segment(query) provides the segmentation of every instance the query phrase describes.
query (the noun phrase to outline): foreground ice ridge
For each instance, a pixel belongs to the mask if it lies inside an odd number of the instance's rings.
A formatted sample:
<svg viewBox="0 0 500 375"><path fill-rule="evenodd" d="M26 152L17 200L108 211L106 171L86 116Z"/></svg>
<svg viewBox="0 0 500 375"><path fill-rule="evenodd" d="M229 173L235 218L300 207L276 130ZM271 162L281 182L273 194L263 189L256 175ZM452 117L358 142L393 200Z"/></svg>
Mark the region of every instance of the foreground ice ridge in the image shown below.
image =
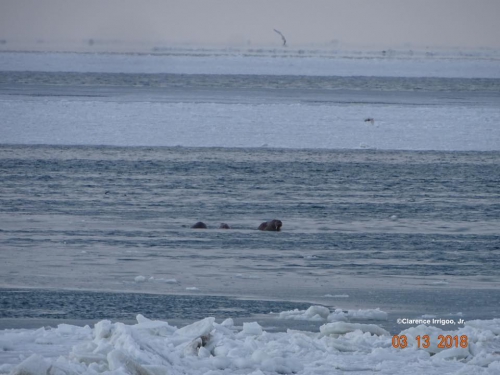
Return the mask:
<svg viewBox="0 0 500 375"><path fill-rule="evenodd" d="M235 327L231 318L218 324L212 316L179 329L162 321L150 320L141 315L137 315L137 324L129 325L103 320L91 327L81 327L62 324L55 328L32 330L21 329L0 331L0 373L7 374L203 374L209 375L224 374L344 374L392 374L404 372L414 374L500 374L500 319L484 321L470 321L457 331L447 332L435 327L421 325L401 332L409 337L410 346L404 350L392 348L390 335L382 328L373 324L337 322L324 324L318 333L288 330L280 333L265 332L258 323L244 323L242 327ZM427 349L418 349L413 337L429 334L434 344L439 334L468 335L469 348L438 349L436 344Z"/></svg>

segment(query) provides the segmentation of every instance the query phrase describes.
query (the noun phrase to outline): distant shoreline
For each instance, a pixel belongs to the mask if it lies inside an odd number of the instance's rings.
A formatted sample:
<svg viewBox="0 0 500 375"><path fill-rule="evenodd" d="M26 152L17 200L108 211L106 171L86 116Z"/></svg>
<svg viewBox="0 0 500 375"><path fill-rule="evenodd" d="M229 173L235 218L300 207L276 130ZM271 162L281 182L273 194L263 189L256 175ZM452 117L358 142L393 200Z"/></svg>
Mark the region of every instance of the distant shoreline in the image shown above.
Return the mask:
<svg viewBox="0 0 500 375"><path fill-rule="evenodd" d="M148 43L128 43L117 41L95 41L91 43L85 41L63 44L55 42L32 42L28 43L10 42L4 39L0 41L0 53L69 53L92 54L131 55L184 56L198 57L209 56L241 56L245 57L304 58L311 57L332 58L369 59L470 59L500 59L500 49L488 47L476 48L454 47L421 47L399 46L391 48L358 47L360 48L329 46L325 45L290 47L284 48L280 46L220 46L172 45Z"/></svg>

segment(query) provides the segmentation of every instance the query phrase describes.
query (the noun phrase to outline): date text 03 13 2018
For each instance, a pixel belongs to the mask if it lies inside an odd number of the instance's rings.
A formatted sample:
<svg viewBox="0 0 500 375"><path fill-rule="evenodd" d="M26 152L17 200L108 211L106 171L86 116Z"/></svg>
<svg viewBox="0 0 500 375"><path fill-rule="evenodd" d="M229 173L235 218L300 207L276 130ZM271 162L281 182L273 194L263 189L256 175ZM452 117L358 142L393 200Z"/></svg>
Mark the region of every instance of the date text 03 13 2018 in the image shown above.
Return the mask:
<svg viewBox="0 0 500 375"><path fill-rule="evenodd" d="M437 347L443 349L447 349L455 347L468 348L468 335L454 335L456 336L448 335L439 335L438 340ZM392 339L392 347L397 348L404 349L410 344L408 339L406 335L395 335ZM431 339L429 335L425 335L421 336L420 335L415 337L416 342L418 348L429 348L431 345Z"/></svg>

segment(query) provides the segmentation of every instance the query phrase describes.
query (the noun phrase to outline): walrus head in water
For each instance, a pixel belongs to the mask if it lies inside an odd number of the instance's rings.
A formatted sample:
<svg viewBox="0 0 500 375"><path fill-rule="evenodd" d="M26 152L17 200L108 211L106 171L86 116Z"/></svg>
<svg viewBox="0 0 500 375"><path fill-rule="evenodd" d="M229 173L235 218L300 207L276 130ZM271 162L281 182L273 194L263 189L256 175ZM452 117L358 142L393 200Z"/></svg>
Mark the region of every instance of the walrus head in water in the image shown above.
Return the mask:
<svg viewBox="0 0 500 375"><path fill-rule="evenodd" d="M191 228L196 229L207 229L207 225L204 223L200 221L201 222L198 222L191 226Z"/></svg>
<svg viewBox="0 0 500 375"><path fill-rule="evenodd" d="M229 225L225 223L221 223L219 227L219 229L231 229Z"/></svg>
<svg viewBox="0 0 500 375"><path fill-rule="evenodd" d="M258 230L267 231L280 231L282 226L282 222L279 220L273 219L273 220L266 222L262 223L258 228Z"/></svg>

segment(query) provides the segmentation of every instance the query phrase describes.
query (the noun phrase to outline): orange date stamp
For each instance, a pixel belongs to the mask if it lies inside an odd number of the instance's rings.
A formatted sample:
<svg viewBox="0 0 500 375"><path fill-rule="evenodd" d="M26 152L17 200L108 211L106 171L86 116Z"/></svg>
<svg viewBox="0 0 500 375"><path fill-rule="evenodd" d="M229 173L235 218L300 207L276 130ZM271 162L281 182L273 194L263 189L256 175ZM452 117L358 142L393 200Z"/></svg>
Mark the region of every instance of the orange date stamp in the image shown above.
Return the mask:
<svg viewBox="0 0 500 375"><path fill-rule="evenodd" d="M456 348L467 348L469 344L469 340L467 335L439 335L438 337L437 348L443 349ZM395 348L403 349L407 347L411 344L410 341L406 335L394 335L392 338L392 346ZM415 337L417 348L423 348L425 349L431 347L431 339L429 335L419 335Z"/></svg>

